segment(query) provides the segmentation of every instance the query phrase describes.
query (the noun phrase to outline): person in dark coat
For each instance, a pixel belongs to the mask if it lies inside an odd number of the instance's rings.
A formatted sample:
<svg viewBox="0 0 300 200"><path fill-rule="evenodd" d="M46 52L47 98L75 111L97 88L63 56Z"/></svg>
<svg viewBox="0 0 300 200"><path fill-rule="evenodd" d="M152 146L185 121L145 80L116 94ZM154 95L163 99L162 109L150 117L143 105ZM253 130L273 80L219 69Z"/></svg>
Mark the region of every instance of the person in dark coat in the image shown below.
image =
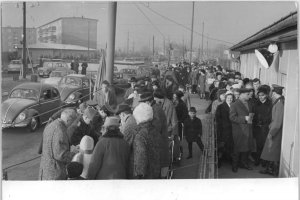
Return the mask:
<svg viewBox="0 0 300 200"><path fill-rule="evenodd" d="M86 75L86 71L88 66L87 62L83 62L81 65L82 68L81 73L82 75Z"/></svg>
<svg viewBox="0 0 300 200"><path fill-rule="evenodd" d="M128 179L129 155L130 151L128 143L123 139L123 136L119 129L119 118L115 117L108 117L105 121L104 126L103 124L105 130L103 136L99 140L99 141L96 145L92 155L88 170L87 176L89 180L117 179Z"/></svg>
<svg viewBox="0 0 300 200"><path fill-rule="evenodd" d="M217 135L218 155L218 167L222 166L221 165L222 160L226 159L227 160L231 160L231 156L233 148L232 127L232 125L229 117L230 107L232 103L234 98L233 94L229 93L229 94L225 95L225 102L218 106L216 112L215 118L216 118Z"/></svg>
<svg viewBox="0 0 300 200"><path fill-rule="evenodd" d="M162 88L164 92L166 97L170 100L174 99L173 98L173 94L178 90L178 85L176 84L171 76L167 76L169 77L166 77L165 85L163 85L163 88Z"/></svg>
<svg viewBox="0 0 300 200"><path fill-rule="evenodd" d="M248 170L252 170L248 162L248 158L253 148L252 122L252 116L249 114L252 113L253 115L253 109L252 104L248 103L250 90L248 89L240 89L240 95L239 99L234 102L230 107L230 113L229 117L232 123L232 127L233 141L234 145L233 154L232 171L237 173L239 167L244 168ZM240 159L240 167L238 165Z"/></svg>
<svg viewBox="0 0 300 200"><path fill-rule="evenodd" d="M95 109L88 107L85 111L83 115L80 119L75 130L71 137L71 144L75 146L79 144L83 136L87 135L93 138L95 145L98 141L98 137L99 137L93 128L92 129L91 122L92 122L94 117L96 116L97 112Z"/></svg>
<svg viewBox="0 0 300 200"><path fill-rule="evenodd" d="M137 79L135 77L131 77L131 80L130 78L129 82L131 86L131 87L127 89L124 95L124 99L127 99L129 96L130 95L133 93L134 93L135 87L137 83Z"/></svg>
<svg viewBox="0 0 300 200"><path fill-rule="evenodd" d="M176 91L174 94L173 99L173 103L175 107L176 112L178 121L178 134L180 138L181 141L182 139L182 125L185 120L188 116L188 111L187 107L181 98L182 98L184 94L180 91Z"/></svg>
<svg viewBox="0 0 300 200"><path fill-rule="evenodd" d="M71 152L70 147L71 145L67 133L67 129L72 123L76 118L76 112L71 109L66 109L61 113L61 117L55 120L50 124L46 127L43 133L43 139L42 152L39 173L39 180L67 180L66 168L67 164L71 162L73 157L77 152Z"/></svg>
<svg viewBox="0 0 300 200"><path fill-rule="evenodd" d="M77 58L74 63L74 69L72 70L74 70L77 75L79 71L79 63Z"/></svg>
<svg viewBox="0 0 300 200"><path fill-rule="evenodd" d="M257 91L257 93L259 100L254 107L253 129L253 135L256 141L256 152L257 153L253 154L255 160L255 164L257 167L260 163L260 159L263 148L269 131L269 124L271 123L272 115L272 103L270 99L268 97L268 91L267 89L263 87L259 87Z"/></svg>
<svg viewBox="0 0 300 200"><path fill-rule="evenodd" d="M85 180L82 176L81 178L81 174L83 170L83 164L79 162L75 162L73 161L67 165L66 170L67 176L69 181L70 180Z"/></svg>
<svg viewBox="0 0 300 200"><path fill-rule="evenodd" d="M105 80L104 80L101 85L101 90L95 92L93 100L97 102L99 107L101 107L104 105L108 106L114 110L117 105L117 98L115 92L111 87L109 82Z"/></svg>
<svg viewBox="0 0 300 200"><path fill-rule="evenodd" d="M184 124L184 133L186 140L188 143L189 154L187 158L188 159L192 158L192 148L193 142L196 142L201 151L205 150L204 149L204 146L201 139L202 133L202 124L200 119L196 117L196 111L195 107L191 107L189 111L189 116L185 119Z"/></svg>
<svg viewBox="0 0 300 200"><path fill-rule="evenodd" d="M284 98L282 94L283 87L273 84L272 87L273 87L272 94L272 98L274 101L272 109L272 117L271 122L269 126L269 130L265 144L261 155L261 159L268 161L266 168L261 173L267 174L271 174L274 176L278 176L279 170L279 164L281 151L282 133L283 122L284 108Z"/></svg>
<svg viewBox="0 0 300 200"><path fill-rule="evenodd" d="M204 99L205 97L205 87L206 79L205 70L202 69L200 70L199 71L198 85L199 91L200 99Z"/></svg>

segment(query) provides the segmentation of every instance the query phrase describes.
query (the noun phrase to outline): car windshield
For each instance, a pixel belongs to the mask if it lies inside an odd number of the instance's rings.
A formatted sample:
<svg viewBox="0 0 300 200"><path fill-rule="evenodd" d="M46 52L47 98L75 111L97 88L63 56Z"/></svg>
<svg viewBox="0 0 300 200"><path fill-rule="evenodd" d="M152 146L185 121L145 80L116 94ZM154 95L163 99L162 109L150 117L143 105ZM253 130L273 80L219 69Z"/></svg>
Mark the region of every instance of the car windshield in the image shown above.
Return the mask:
<svg viewBox="0 0 300 200"><path fill-rule="evenodd" d="M15 98L28 99L32 99L36 100L38 99L38 95L37 91L36 91L32 89L16 89L11 93L10 98Z"/></svg>
<svg viewBox="0 0 300 200"><path fill-rule="evenodd" d="M67 73L65 73L61 71L53 71L50 76L51 77L62 77Z"/></svg>
<svg viewBox="0 0 300 200"><path fill-rule="evenodd" d="M18 60L14 60L10 62L12 63L10 64L20 64L22 63Z"/></svg>
<svg viewBox="0 0 300 200"><path fill-rule="evenodd" d="M62 84L71 85L69 86L74 86L78 87L81 86L81 79L74 77L64 77L61 82Z"/></svg>

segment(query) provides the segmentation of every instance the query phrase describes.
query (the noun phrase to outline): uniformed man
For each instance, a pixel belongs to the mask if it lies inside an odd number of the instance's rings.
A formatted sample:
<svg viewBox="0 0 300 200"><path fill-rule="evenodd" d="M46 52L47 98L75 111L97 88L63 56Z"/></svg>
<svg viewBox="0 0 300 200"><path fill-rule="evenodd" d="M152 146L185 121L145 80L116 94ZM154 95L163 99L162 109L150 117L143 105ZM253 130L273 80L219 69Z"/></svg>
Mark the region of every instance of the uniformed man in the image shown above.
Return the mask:
<svg viewBox="0 0 300 200"><path fill-rule="evenodd" d="M265 174L270 174L274 176L278 176L279 168L279 164L281 151L282 131L283 124L284 102L284 96L282 96L282 92L284 87L274 84L272 86L272 99L274 103L273 102L272 113L272 118L271 122L269 126L269 130L265 144L263 150L261 157L261 159L268 161L268 162L265 169L259 172Z"/></svg>

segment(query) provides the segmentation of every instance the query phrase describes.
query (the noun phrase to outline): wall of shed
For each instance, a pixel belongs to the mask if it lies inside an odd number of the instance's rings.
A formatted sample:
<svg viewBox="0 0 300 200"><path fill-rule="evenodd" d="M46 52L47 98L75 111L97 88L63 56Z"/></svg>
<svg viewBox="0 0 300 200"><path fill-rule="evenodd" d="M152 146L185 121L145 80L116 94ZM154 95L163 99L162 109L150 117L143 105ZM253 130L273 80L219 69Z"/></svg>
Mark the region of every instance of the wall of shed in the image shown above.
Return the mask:
<svg viewBox="0 0 300 200"><path fill-rule="evenodd" d="M285 87L284 94L285 98L284 123L283 128L282 147L280 169L280 177L284 177L299 176L299 96L299 61L298 56L297 41L286 43L278 45L280 50L276 57L275 61L269 69L266 69L261 66L255 55L254 50L247 52L242 52L240 56L241 63L240 70L244 77L255 78L260 78L262 84L277 84Z"/></svg>

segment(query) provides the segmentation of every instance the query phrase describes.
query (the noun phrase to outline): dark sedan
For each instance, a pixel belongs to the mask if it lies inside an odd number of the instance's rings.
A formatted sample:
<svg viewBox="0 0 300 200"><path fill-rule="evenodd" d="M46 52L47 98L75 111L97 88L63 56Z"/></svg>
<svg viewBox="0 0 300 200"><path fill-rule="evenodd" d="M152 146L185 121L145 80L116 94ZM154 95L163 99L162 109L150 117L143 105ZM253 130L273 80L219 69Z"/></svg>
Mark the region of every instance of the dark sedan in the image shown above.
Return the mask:
<svg viewBox="0 0 300 200"><path fill-rule="evenodd" d="M46 123L51 115L60 109L61 104L60 95L58 90L52 86L46 84L36 83L23 83L13 88L9 96L9 98L2 103L1 111L2 123L2 128L17 127L26 127L29 131L33 132L42 124Z"/></svg>
<svg viewBox="0 0 300 200"><path fill-rule="evenodd" d="M60 93L61 99L64 103L65 105L72 106L80 104L82 102L89 100L90 96L92 99L92 93L94 85L94 82L85 75L77 74L69 74L71 75L64 76L59 83L58 88Z"/></svg>

